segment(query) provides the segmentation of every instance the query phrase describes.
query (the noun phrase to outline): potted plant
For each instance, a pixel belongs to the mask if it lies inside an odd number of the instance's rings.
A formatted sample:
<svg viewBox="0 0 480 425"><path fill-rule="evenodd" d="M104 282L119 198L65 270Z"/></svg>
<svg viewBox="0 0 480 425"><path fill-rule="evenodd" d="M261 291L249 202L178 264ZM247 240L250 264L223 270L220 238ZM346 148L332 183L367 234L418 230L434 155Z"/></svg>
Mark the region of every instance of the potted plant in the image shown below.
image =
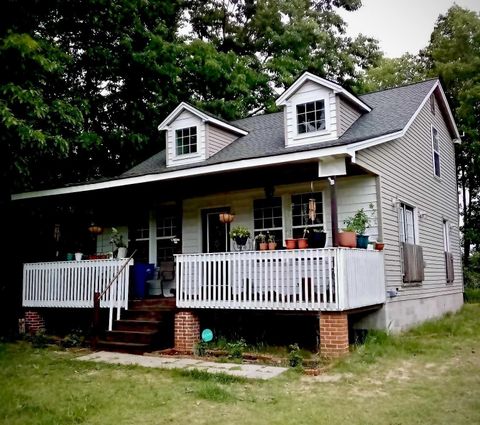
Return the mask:
<svg viewBox="0 0 480 425"><path fill-rule="evenodd" d="M288 249L295 249L297 246L297 240L295 239L291 239L291 238L289 239L285 239L286 247Z"/></svg>
<svg viewBox="0 0 480 425"><path fill-rule="evenodd" d="M110 243L116 247L117 251L117 258L125 258L127 254L127 246L123 239L123 235L119 233L117 229L113 227L112 228L112 236L110 242Z"/></svg>
<svg viewBox="0 0 480 425"><path fill-rule="evenodd" d="M367 249L368 245L368 240L369 236L364 234L366 230L370 225L370 219L369 215L365 211L363 207L356 212L354 216L348 218L343 222L346 226L343 233L340 233L339 237L339 244L342 246L358 247L359 248ZM344 234L350 232L354 232L356 241L355 242L355 246L351 246L353 243L352 234L346 235ZM372 211L371 215L373 216L374 212L373 204L368 205ZM340 241L341 238L343 242L349 243L347 245L343 245ZM344 235L343 237L340 235Z"/></svg>
<svg viewBox="0 0 480 425"><path fill-rule="evenodd" d="M255 238L258 242L260 251L261 250L267 250L268 248L267 237L265 234L261 233L259 233Z"/></svg>
<svg viewBox="0 0 480 425"><path fill-rule="evenodd" d="M308 247L308 241L307 236L309 233L309 229L306 227L305 226L303 233L303 237L297 239L298 248L301 249L309 248Z"/></svg>
<svg viewBox="0 0 480 425"><path fill-rule="evenodd" d="M269 234L268 237L268 249L271 250L275 250L277 245L275 241L275 235L273 234Z"/></svg>
<svg viewBox="0 0 480 425"><path fill-rule="evenodd" d="M237 245L242 246L244 246L251 235L251 234L248 228L240 225L235 227L231 230L229 234L231 239L235 241Z"/></svg>
<svg viewBox="0 0 480 425"><path fill-rule="evenodd" d="M309 247L314 248L324 248L326 244L326 239L327 233L322 230L318 228L311 228L309 232L308 243Z"/></svg>

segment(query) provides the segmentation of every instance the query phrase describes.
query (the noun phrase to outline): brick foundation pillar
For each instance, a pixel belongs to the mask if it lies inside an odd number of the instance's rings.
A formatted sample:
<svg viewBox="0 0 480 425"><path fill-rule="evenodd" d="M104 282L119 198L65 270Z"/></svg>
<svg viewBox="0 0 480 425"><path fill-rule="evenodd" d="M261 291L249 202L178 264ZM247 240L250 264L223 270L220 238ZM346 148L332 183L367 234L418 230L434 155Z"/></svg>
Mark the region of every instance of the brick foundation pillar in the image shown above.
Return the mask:
<svg viewBox="0 0 480 425"><path fill-rule="evenodd" d="M45 322L43 317L38 311L28 310L25 313L25 328L26 332L31 334L35 334L41 331L45 331Z"/></svg>
<svg viewBox="0 0 480 425"><path fill-rule="evenodd" d="M194 312L185 310L184 311L180 311L175 314L174 334L175 345L175 349L179 351L185 351L193 353L195 346L200 341L200 323L198 315Z"/></svg>
<svg viewBox="0 0 480 425"><path fill-rule="evenodd" d="M322 312L319 319L320 323L320 351L321 355L330 358L341 357L349 352L348 321L348 314L341 312Z"/></svg>

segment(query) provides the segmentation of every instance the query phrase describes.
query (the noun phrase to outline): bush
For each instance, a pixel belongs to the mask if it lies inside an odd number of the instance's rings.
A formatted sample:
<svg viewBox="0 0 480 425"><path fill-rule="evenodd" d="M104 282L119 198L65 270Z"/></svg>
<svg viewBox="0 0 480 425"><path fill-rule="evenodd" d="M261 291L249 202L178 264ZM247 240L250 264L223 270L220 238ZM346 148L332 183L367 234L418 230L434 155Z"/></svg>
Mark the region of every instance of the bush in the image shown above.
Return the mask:
<svg viewBox="0 0 480 425"><path fill-rule="evenodd" d="M61 342L61 346L65 348L78 347L80 347L84 345L85 341L85 337L83 331L79 329L73 329L69 334L65 336Z"/></svg>
<svg viewBox="0 0 480 425"><path fill-rule="evenodd" d="M290 367L296 368L297 367L301 367L303 364L303 358L300 351L299 345L296 342L295 344L289 345L288 349L289 349L288 359Z"/></svg>
<svg viewBox="0 0 480 425"><path fill-rule="evenodd" d="M226 344L226 350L228 351L229 355L230 358L234 358L238 359L243 357L243 352L247 349L247 345L244 339L242 337L241 339L235 342L230 342Z"/></svg>
<svg viewBox="0 0 480 425"><path fill-rule="evenodd" d="M33 334L29 334L26 338L32 345L32 347L37 348L45 348L49 342L49 338L47 336L44 331L39 331Z"/></svg>

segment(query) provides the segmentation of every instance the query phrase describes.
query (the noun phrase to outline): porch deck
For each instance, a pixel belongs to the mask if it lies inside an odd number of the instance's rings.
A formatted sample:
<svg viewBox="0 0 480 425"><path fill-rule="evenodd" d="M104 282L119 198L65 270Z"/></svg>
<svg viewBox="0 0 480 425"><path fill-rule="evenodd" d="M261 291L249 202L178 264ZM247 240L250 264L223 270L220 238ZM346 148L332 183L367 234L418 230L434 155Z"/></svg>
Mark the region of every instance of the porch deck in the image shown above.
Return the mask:
<svg viewBox="0 0 480 425"><path fill-rule="evenodd" d="M234 252L191 254L181 254L176 256L177 308L242 309L306 311L344 311L384 303L386 299L384 277L384 263L383 252L360 249L328 248L292 250Z"/></svg>

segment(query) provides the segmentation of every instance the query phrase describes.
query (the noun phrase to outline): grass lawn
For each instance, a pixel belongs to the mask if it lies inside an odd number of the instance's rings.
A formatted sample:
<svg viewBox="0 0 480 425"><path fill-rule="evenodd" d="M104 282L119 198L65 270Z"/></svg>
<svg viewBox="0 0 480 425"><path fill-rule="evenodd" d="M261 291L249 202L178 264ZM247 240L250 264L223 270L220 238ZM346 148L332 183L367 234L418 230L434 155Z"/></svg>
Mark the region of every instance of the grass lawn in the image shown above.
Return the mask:
<svg viewBox="0 0 480 425"><path fill-rule="evenodd" d="M292 370L272 381L248 381L220 375L209 375L204 373L160 370L79 362L72 360L79 352L53 349L33 349L28 343L0 344L0 424L165 424L375 424L480 424L480 304L468 304L459 314L426 324L399 337L388 337L380 333L371 335L364 346L359 347L348 358L337 363L324 375L313 377L305 376Z"/></svg>

